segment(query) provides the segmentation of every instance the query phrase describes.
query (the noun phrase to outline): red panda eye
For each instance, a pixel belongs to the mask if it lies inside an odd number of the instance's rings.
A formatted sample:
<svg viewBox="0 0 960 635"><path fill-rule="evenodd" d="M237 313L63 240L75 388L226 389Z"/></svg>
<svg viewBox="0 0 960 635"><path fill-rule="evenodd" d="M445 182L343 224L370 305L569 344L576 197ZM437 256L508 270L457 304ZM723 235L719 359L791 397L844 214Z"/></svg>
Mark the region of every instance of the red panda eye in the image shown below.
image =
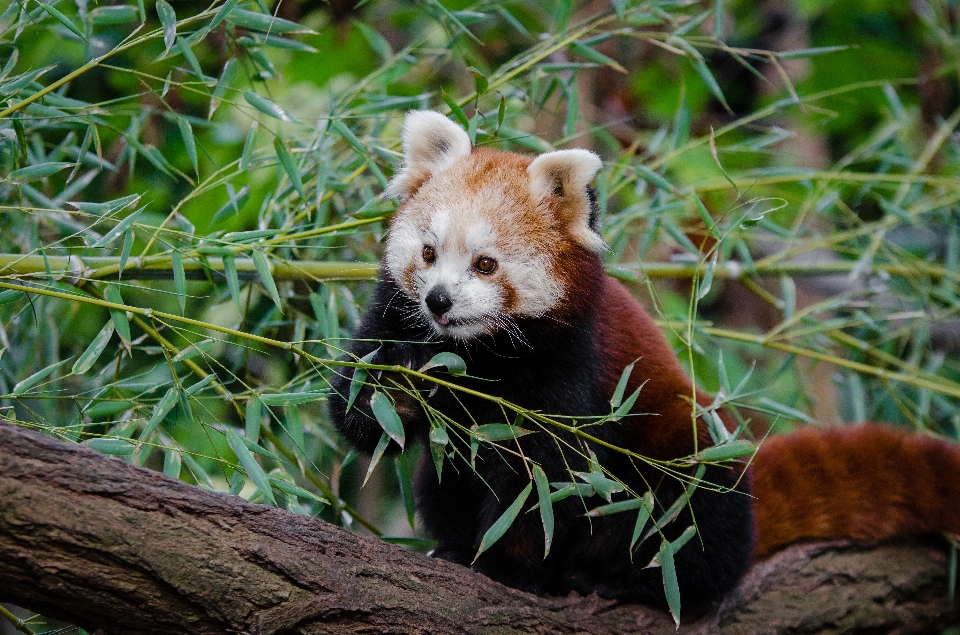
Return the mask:
<svg viewBox="0 0 960 635"><path fill-rule="evenodd" d="M491 274L497 269L497 261L491 258L485 257L481 257L475 262L475 267L478 272L485 274Z"/></svg>
<svg viewBox="0 0 960 635"><path fill-rule="evenodd" d="M423 247L422 253L422 257L424 261L428 263L432 263L435 261L436 257L435 249L429 245Z"/></svg>

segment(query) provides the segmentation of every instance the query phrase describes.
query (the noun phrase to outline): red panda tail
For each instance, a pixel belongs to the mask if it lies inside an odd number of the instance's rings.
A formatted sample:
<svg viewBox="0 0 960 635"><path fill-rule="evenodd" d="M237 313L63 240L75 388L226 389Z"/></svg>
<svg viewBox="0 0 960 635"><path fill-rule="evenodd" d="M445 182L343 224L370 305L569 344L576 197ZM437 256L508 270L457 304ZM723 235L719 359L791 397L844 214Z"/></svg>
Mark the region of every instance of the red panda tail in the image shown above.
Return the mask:
<svg viewBox="0 0 960 635"><path fill-rule="evenodd" d="M756 537L755 558L764 558L780 547L802 539L823 539L848 538L871 541L943 531L960 535L960 446L874 424L865 424L823 431L806 430L789 435L767 438L754 460L754 482Z"/></svg>

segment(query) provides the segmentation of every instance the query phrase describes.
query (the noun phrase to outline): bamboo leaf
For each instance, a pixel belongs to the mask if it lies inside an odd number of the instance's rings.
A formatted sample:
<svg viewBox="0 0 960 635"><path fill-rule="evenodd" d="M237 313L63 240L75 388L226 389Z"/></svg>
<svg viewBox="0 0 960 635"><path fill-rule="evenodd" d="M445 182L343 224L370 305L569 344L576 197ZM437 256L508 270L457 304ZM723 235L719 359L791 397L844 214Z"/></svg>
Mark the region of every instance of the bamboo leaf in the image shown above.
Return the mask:
<svg viewBox="0 0 960 635"><path fill-rule="evenodd" d="M419 369L420 372L425 372L431 369L439 367L446 367L449 373L456 376L466 374L466 363L459 355L449 352L441 352L436 355Z"/></svg>
<svg viewBox="0 0 960 635"><path fill-rule="evenodd" d="M678 579L674 559L673 545L664 539L658 557L660 563L665 593L669 609L677 628L679 627L681 604Z"/></svg>
<svg viewBox="0 0 960 635"><path fill-rule="evenodd" d="M46 367L17 383L12 390L12 395L21 395L52 374L62 366L69 362L69 358Z"/></svg>
<svg viewBox="0 0 960 635"><path fill-rule="evenodd" d="M280 106L250 90L244 91L244 99L252 106L264 114L281 121L301 123Z"/></svg>
<svg viewBox="0 0 960 635"><path fill-rule="evenodd" d="M40 8L46 12L81 39L85 41L88 41L83 33L68 17L52 6L42 2L38 2Z"/></svg>
<svg viewBox="0 0 960 635"><path fill-rule="evenodd" d="M361 486L362 488L364 486L378 464L390 442L391 438L385 431L381 437L373 453L363 482Z"/></svg>
<svg viewBox="0 0 960 635"><path fill-rule="evenodd" d="M156 10L161 23L165 48L164 54L168 53L174 44L176 39L176 24L177 20L175 11L171 5L165 0L157 0L156 6Z"/></svg>
<svg viewBox="0 0 960 635"><path fill-rule="evenodd" d="M245 434L248 439L255 443L258 441L261 429L263 413L261 402L257 397L252 397L246 402L245 413Z"/></svg>
<svg viewBox="0 0 960 635"><path fill-rule="evenodd" d="M184 314L186 301L186 277L181 254L178 250L171 251L171 263L174 280L174 284L180 308L181 314Z"/></svg>
<svg viewBox="0 0 960 635"><path fill-rule="evenodd" d="M261 466L239 436L231 428L225 428L225 434L228 443L247 475L269 503L275 505L275 500L272 491L269 479Z"/></svg>
<svg viewBox="0 0 960 635"><path fill-rule="evenodd" d="M756 445L749 441L741 439L704 449L694 456L696 462L719 462L753 455L757 449Z"/></svg>
<svg viewBox="0 0 960 635"><path fill-rule="evenodd" d="M195 173L199 172L197 151L195 137L191 125L187 119L183 117L178 117L177 121L180 132L182 138L189 158Z"/></svg>
<svg viewBox="0 0 960 635"><path fill-rule="evenodd" d="M119 456L128 456L134 453L136 449L136 445L124 439L112 438L107 438L93 438L86 441L84 445L105 454Z"/></svg>
<svg viewBox="0 0 960 635"><path fill-rule="evenodd" d="M253 30L274 33L294 33L294 32L315 34L316 32L300 24L271 15L242 9L232 9L225 17L227 22Z"/></svg>
<svg viewBox="0 0 960 635"><path fill-rule="evenodd" d="M109 320L76 361L72 367L71 373L75 375L81 375L87 372L97 361L105 349L114 331L114 323Z"/></svg>
<svg viewBox="0 0 960 635"><path fill-rule="evenodd" d="M108 245L119 236L127 232L138 219L143 211L143 207L130 214L107 232L91 246L95 248L104 247Z"/></svg>
<svg viewBox="0 0 960 635"><path fill-rule="evenodd" d="M637 519L635 523L632 537L630 545L630 550L632 555L633 550L651 517L653 509L653 495L652 491L648 491L641 497L642 505L639 510Z"/></svg>
<svg viewBox="0 0 960 635"><path fill-rule="evenodd" d="M549 485L544 470L538 465L533 465L533 474L538 496L541 519L544 530L545 543L544 558L549 554L554 532L554 517L550 495Z"/></svg>
<svg viewBox="0 0 960 635"><path fill-rule="evenodd" d="M282 313L283 309L277 288L272 275L270 266L263 252L258 249L251 251L251 257L262 282L268 293L275 304Z"/></svg>
<svg viewBox="0 0 960 635"><path fill-rule="evenodd" d="M12 171L9 175L10 179L19 183L26 183L42 179L75 165L74 163L64 162L45 162L32 165ZM44 4L40 5L44 7L48 6Z"/></svg>
<svg viewBox="0 0 960 635"><path fill-rule="evenodd" d="M281 165L288 176L297 192L302 200L306 200L302 181L299 169L293 157L286 148L281 138L278 136L274 138L274 148Z"/></svg>
<svg viewBox="0 0 960 635"><path fill-rule="evenodd" d="M89 13L89 17L94 24L103 25L109 25L122 24L136 20L140 16L137 7L129 5L117 5L115 6L103 6L92 9Z"/></svg>
<svg viewBox="0 0 960 635"><path fill-rule="evenodd" d="M395 457L394 461L396 474L398 483L404 503L410 528L413 529L415 525L415 509L413 491L413 487L407 454L403 453Z"/></svg>
<svg viewBox="0 0 960 635"><path fill-rule="evenodd" d="M144 429L138 438L141 440L146 440L150 434L154 431L166 416L170 413L177 402L179 397L179 389L175 386L171 386L157 403L154 407L150 417Z"/></svg>
<svg viewBox="0 0 960 635"><path fill-rule="evenodd" d="M473 563L485 551L498 541L506 532L511 526L521 510L533 487L533 482L527 484L523 490L514 501L492 525L484 534L477 552L474 558Z"/></svg>
<svg viewBox="0 0 960 635"><path fill-rule="evenodd" d="M132 340L128 317L126 311L118 309L110 309L111 318L118 334L124 342L129 346ZM107 300L115 304L124 304L119 288L114 285L107 285L104 291L104 295Z"/></svg>
<svg viewBox="0 0 960 635"><path fill-rule="evenodd" d="M238 311L242 314L243 310L240 300L239 291L239 280L234 256L223 256L222 259L224 270L224 274L227 280L229 291Z"/></svg>
<svg viewBox="0 0 960 635"><path fill-rule="evenodd" d="M201 81L206 81L206 77L202 70L200 63L189 44L182 36L176 36L175 41L178 49L193 71Z"/></svg>
<svg viewBox="0 0 960 635"><path fill-rule="evenodd" d="M361 389L366 381L368 376L366 369L357 367L354 371L351 381L346 407L346 411L349 411ZM359 362L365 363L369 363L379 351L381 347L378 347L362 357Z"/></svg>
<svg viewBox="0 0 960 635"><path fill-rule="evenodd" d="M536 432L513 425L505 424L486 424L475 427L472 431L475 435L483 440L490 442L496 442L518 438Z"/></svg>
<svg viewBox="0 0 960 635"><path fill-rule="evenodd" d="M628 384L629 378L636 362L632 362L627 366L623 370L610 402L612 409L616 409L621 405L624 392Z"/></svg>
<svg viewBox="0 0 960 635"><path fill-rule="evenodd" d="M326 399L329 395L329 391L310 391L306 392L268 393L259 393L259 399L265 406L284 406L295 405L314 402L320 400Z"/></svg>
<svg viewBox="0 0 960 635"><path fill-rule="evenodd" d="M375 390L371 398L371 409L378 422L387 434L403 449L405 440L405 434L402 422L393 405L389 398L383 393Z"/></svg>

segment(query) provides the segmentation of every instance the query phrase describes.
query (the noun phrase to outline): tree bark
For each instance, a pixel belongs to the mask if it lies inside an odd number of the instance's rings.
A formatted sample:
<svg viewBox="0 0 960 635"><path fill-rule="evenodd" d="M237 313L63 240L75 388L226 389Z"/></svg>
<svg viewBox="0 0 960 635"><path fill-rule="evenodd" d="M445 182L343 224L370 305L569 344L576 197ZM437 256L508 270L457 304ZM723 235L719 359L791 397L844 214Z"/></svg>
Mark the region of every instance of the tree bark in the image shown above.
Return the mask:
<svg viewBox="0 0 960 635"><path fill-rule="evenodd" d="M508 588L462 567L348 532L324 522L188 485L75 444L64 443L25 428L0 422L0 599L105 634L193 634L434 633L675 633L670 615L642 606L617 604L595 597L542 598ZM835 543L792 547L753 568L736 591L709 614L695 620L685 615L680 633L921 633L958 621L960 614L946 596L948 560L943 545L923 544L866 546Z"/></svg>

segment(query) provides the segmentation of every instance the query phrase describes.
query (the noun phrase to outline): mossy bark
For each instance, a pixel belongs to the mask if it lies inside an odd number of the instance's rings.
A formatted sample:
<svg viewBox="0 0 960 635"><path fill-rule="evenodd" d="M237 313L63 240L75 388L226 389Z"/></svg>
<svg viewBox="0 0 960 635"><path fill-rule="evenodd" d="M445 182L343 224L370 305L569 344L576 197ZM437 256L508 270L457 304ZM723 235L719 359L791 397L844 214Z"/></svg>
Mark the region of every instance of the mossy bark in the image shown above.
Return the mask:
<svg viewBox="0 0 960 635"><path fill-rule="evenodd" d="M0 599L106 634L217 633L286 634L331 633L675 633L670 615L641 606L619 606L596 597L540 598L502 586L470 570L339 529L327 523L195 487L21 427L0 423ZM680 633L787 633L926 632L960 618L946 596L947 557L942 546L921 544L869 547L835 544L796 546L753 568L741 585L716 611L695 621L685 618Z"/></svg>

